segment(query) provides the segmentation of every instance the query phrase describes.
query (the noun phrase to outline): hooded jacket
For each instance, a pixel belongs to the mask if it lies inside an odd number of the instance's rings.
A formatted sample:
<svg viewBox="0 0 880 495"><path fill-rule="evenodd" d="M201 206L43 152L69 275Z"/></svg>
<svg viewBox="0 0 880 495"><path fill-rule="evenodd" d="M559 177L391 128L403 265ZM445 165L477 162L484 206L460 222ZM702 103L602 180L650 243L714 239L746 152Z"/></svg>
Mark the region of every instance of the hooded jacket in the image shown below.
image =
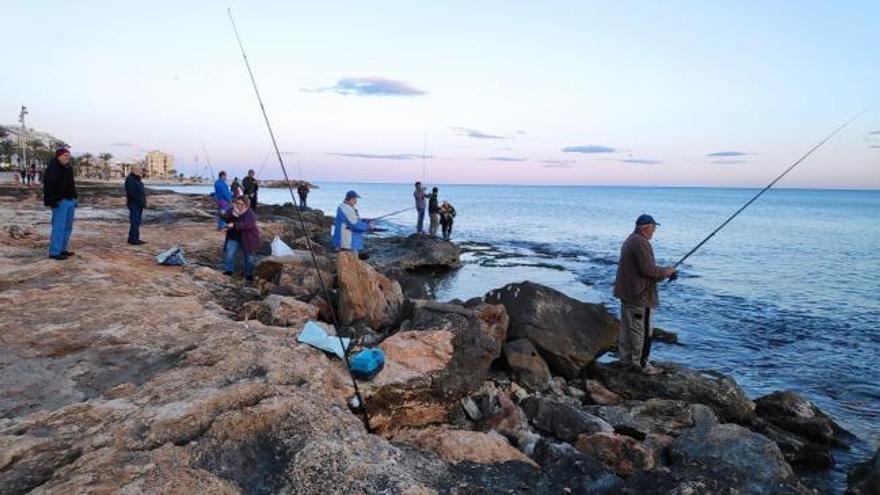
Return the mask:
<svg viewBox="0 0 880 495"><path fill-rule="evenodd" d="M214 183L215 193L215 199L222 208L226 208L233 198L229 187L225 180L219 179Z"/></svg>
<svg viewBox="0 0 880 495"><path fill-rule="evenodd" d="M45 206L56 207L58 202L63 199L69 199L73 200L77 199L77 195L72 165L62 165L58 158L54 157L49 162L46 168L43 178L43 197Z"/></svg>
<svg viewBox="0 0 880 495"><path fill-rule="evenodd" d="M359 251L364 248L363 234L369 230L369 224L367 221L360 219L358 211L354 207L344 201L338 208L334 225L333 240L332 238L334 249L339 249Z"/></svg>

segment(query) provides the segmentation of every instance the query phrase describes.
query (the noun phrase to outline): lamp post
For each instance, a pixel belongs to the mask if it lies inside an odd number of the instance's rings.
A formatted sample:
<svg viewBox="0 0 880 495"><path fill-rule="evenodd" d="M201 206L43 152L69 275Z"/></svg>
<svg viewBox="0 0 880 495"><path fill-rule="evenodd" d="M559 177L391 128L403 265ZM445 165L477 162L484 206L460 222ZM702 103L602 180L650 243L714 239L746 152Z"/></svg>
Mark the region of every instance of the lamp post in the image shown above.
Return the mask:
<svg viewBox="0 0 880 495"><path fill-rule="evenodd" d="M27 170L27 156L26 152L27 148L26 137L26 132L25 118L28 113L26 106L22 105L21 110L19 117L19 121L21 124L21 132L19 136L20 146L21 151L22 163Z"/></svg>

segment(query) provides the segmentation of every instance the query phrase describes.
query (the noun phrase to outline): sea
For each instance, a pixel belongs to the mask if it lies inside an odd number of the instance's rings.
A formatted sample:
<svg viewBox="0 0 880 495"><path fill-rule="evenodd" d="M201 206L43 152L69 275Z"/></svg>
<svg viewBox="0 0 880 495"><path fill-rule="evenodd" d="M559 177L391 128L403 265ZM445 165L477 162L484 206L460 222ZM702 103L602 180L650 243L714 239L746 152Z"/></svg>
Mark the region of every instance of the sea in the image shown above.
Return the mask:
<svg viewBox="0 0 880 495"><path fill-rule="evenodd" d="M681 345L654 344L652 360L679 362L695 368L712 368L734 377L752 399L777 390L790 389L806 396L858 438L849 450L835 451L836 468L805 477L810 484L829 494L845 491L846 473L855 463L868 459L880 444L880 256L880 191L771 189L683 263L679 280L659 285L661 306L654 317L656 326L677 333ZM464 248L462 268L437 281L434 291L439 300L472 298L512 282L528 280L545 284L586 302L605 303L615 315L620 308L611 294L621 242L632 232L636 216L648 212L660 223L652 243L659 264L674 264L757 192L753 189L699 188L452 185L438 185L440 199L449 201L457 211L452 238ZM358 205L362 217L375 218L413 205L413 185L320 183L308 197L309 205L332 214L348 190L353 189L362 197ZM380 221L386 235L409 234L415 231L416 211L410 210ZM287 189L263 189L258 194L261 203L291 202ZM169 186L180 193L209 194L211 186Z"/></svg>

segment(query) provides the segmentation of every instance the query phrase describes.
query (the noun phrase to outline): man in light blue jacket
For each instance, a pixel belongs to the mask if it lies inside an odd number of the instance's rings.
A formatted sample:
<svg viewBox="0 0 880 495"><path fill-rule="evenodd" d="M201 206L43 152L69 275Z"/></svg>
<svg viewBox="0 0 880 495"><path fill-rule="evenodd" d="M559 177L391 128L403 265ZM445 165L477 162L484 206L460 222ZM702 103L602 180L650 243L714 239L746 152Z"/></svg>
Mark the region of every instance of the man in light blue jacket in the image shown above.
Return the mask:
<svg viewBox="0 0 880 495"><path fill-rule="evenodd" d="M232 198L232 193L226 181L226 174L224 170L219 173L219 177L214 184L214 192L215 198L218 208L218 230L223 230L226 224L224 217L228 209L229 209Z"/></svg>
<svg viewBox="0 0 880 495"><path fill-rule="evenodd" d="M345 250L357 253L364 249L363 233L373 230L373 226L369 221L360 218L359 214L356 208L358 198L360 198L355 191L348 191L344 200L337 209L332 241L333 245L336 250Z"/></svg>

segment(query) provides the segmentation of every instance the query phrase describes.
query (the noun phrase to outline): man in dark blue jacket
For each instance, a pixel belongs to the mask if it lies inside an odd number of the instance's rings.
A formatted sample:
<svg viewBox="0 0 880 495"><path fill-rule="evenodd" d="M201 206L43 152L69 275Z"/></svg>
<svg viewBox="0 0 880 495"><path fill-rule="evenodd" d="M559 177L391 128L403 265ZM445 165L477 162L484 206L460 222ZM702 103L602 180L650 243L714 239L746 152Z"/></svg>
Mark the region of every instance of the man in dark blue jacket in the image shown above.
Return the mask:
<svg viewBox="0 0 880 495"><path fill-rule="evenodd" d="M43 179L43 193L44 205L50 207L52 211L49 251L49 257L58 260L63 260L75 254L67 249L72 232L77 196L69 149L61 148L56 151L55 156L48 164Z"/></svg>
<svg viewBox="0 0 880 495"><path fill-rule="evenodd" d="M133 165L131 170L125 181L125 187L127 204L130 214L130 228L128 236L128 244L133 245L141 245L146 243L140 239L139 230L142 218L143 211L146 206L146 196L144 187L141 178L144 169L138 165Z"/></svg>

